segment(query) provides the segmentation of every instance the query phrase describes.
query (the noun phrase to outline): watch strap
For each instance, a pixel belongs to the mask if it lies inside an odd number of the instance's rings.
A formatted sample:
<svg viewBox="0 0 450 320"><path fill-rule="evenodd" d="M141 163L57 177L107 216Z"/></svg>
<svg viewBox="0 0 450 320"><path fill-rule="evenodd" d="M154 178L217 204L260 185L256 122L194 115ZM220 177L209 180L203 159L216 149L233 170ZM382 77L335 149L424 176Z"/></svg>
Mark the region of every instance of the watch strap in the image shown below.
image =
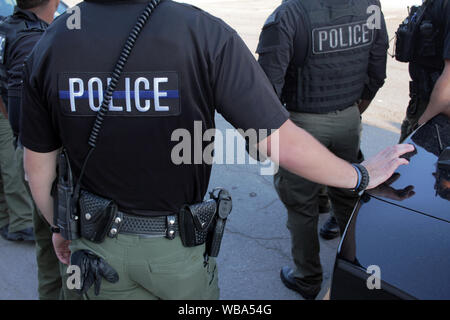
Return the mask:
<svg viewBox="0 0 450 320"><path fill-rule="evenodd" d="M353 190L359 194L361 194L366 190L368 186L370 181L370 177L368 171L363 165L359 164L352 164L352 165L355 169L357 171L358 177L358 182L356 186Z"/></svg>
<svg viewBox="0 0 450 320"><path fill-rule="evenodd" d="M58 227L51 226L50 229L52 233L61 233L61 229Z"/></svg>

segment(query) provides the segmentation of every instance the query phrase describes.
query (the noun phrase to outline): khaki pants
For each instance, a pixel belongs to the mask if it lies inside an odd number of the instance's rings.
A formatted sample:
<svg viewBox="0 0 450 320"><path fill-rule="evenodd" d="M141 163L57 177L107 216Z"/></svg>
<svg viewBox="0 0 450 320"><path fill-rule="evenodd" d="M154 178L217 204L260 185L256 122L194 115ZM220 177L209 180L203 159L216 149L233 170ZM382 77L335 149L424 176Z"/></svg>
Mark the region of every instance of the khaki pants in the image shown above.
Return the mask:
<svg viewBox="0 0 450 320"><path fill-rule="evenodd" d="M274 179L275 187L281 200L288 210L288 219L287 226L291 233L292 249L292 255L296 267L293 276L302 281L303 285L310 286L313 292L320 288L322 280L322 269L319 254L320 249L318 235L319 199L320 185L300 177L280 168ZM326 114L291 113L291 120L297 125L307 131L337 156L353 163L360 162L359 156L361 125L361 119L358 107L354 106L345 110ZM329 187L328 192L332 205L333 211L342 233L343 232L358 198L354 193L347 190Z"/></svg>
<svg viewBox="0 0 450 320"><path fill-rule="evenodd" d="M12 233L32 227L32 218L33 204L24 184L21 173L23 170L23 164L16 161L14 145L13 144L13 134L8 120L0 112L0 169L1 173L0 178L0 228L9 224L8 231Z"/></svg>
<svg viewBox="0 0 450 320"><path fill-rule="evenodd" d="M95 296L93 287L89 290L86 299L129 300L155 300L159 299L170 300L210 300L219 298L218 275L215 259L210 258L209 262L205 267L203 255L205 251L205 246L187 248L183 246L180 237L170 240L163 238L147 238L131 235L125 235L119 234L117 238L113 239L107 237L103 243L97 244L84 239L73 240L70 248L72 253L82 249L91 251L102 258L115 269L119 276L119 281L114 284L102 279L100 296Z"/></svg>

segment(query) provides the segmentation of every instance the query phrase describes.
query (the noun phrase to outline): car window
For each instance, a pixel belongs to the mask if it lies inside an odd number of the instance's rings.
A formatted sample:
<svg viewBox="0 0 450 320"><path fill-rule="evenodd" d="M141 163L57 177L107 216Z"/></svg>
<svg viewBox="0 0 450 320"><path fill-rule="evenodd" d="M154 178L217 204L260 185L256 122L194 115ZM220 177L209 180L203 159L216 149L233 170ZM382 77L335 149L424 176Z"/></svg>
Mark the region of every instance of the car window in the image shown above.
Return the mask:
<svg viewBox="0 0 450 320"><path fill-rule="evenodd" d="M64 13L67 9L68 7L65 3L61 2L60 3L58 7L56 12L55 13L55 17L60 15Z"/></svg>
<svg viewBox="0 0 450 320"><path fill-rule="evenodd" d="M0 16L7 16L12 14L14 9L15 4L16 4L15 0L0 0Z"/></svg>

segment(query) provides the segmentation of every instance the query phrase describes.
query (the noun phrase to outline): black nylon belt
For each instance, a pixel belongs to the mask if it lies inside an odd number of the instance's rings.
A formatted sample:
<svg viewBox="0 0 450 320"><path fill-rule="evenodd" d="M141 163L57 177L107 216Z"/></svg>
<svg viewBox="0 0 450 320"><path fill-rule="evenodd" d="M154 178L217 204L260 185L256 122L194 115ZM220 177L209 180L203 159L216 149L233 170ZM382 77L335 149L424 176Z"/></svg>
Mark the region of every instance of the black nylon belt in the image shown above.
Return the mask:
<svg viewBox="0 0 450 320"><path fill-rule="evenodd" d="M168 216L150 217L146 217L131 215L122 212L123 217L123 221L120 226L118 234L126 234L139 235L147 237L166 237L172 239L179 233L178 218L176 215Z"/></svg>

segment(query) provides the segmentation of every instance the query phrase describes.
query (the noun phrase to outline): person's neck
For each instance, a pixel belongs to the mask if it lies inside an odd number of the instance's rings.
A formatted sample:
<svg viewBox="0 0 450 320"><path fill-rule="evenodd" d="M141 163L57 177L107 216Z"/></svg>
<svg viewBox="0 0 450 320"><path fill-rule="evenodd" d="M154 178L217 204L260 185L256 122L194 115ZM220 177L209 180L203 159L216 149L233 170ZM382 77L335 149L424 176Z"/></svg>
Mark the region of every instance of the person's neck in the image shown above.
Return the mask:
<svg viewBox="0 0 450 320"><path fill-rule="evenodd" d="M47 5L40 7L33 8L29 9L28 10L34 13L40 19L44 21L49 24L53 21L54 17L54 13L50 9L49 7L50 3L47 3Z"/></svg>

